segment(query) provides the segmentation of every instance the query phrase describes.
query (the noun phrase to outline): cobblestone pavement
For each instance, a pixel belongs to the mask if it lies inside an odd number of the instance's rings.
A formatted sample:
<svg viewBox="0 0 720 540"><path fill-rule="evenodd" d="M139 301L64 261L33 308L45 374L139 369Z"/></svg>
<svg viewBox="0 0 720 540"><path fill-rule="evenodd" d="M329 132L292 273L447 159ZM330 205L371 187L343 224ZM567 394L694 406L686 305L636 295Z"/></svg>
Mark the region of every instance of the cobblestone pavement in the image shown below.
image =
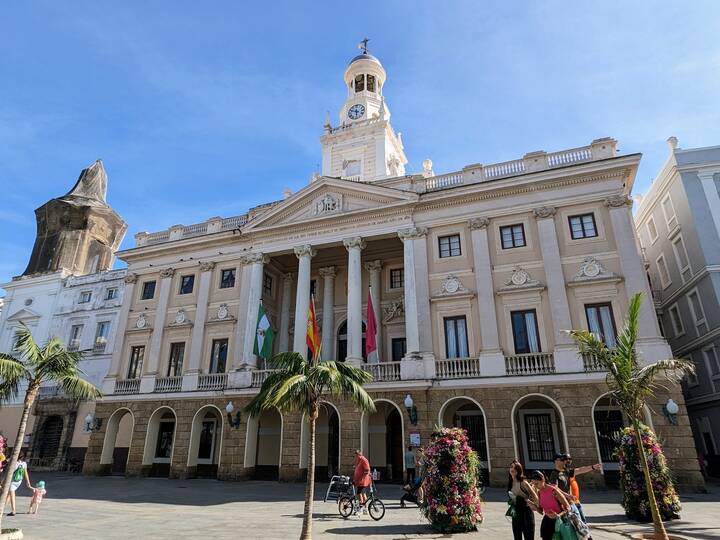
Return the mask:
<svg viewBox="0 0 720 540"><path fill-rule="evenodd" d="M48 491L38 516L25 515L29 500L26 488L19 489L19 515L3 519L3 527L20 526L29 540L170 539L186 538L283 540L298 538L301 524L303 485L271 482L220 482L208 480L127 479L120 477L85 477L35 472L32 481L45 479ZM381 496L388 506L384 520L375 523L367 516L345 520L338 515L336 504L321 502L325 486L320 485L317 491L315 511L314 538L328 538L401 540L450 538L431 531L415 508L401 509L397 501L401 490L396 486L379 485ZM627 522L618 503L620 495L617 491L589 491L584 494L584 510L592 524L594 540L626 539L628 533L648 528ZM720 488L714 487L709 494L684 497L683 520L669 524L670 529L691 538L720 539ZM478 532L454 537L470 540L489 538L496 540L512 538L509 525L504 516L506 505L503 489L492 489L486 494L485 519Z"/></svg>

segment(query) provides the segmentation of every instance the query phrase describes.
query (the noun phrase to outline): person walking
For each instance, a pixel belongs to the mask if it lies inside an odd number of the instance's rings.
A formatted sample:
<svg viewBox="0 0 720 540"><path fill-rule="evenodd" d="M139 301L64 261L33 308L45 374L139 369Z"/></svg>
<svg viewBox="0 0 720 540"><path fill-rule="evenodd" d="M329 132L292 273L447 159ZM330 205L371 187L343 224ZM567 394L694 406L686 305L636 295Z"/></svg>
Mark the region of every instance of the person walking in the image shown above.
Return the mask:
<svg viewBox="0 0 720 540"><path fill-rule="evenodd" d="M406 476L405 483L413 486L416 475L416 460L415 453L412 446L408 446L406 451L404 455L405 466L406 470Z"/></svg>
<svg viewBox="0 0 720 540"><path fill-rule="evenodd" d="M509 470L508 491L513 508L512 517L513 540L534 540L535 525L533 509L529 503L537 507L538 501L536 492L525 477L523 467L518 461L514 460L511 464Z"/></svg>
<svg viewBox="0 0 720 540"><path fill-rule="evenodd" d="M530 503L539 513L544 514L540 529L540 535L542 540L552 540L555 533L556 521L568 513L570 507L568 501L559 489L554 485L547 483L546 479L543 473L539 471L534 471L530 477L531 482L537 493L537 505Z"/></svg>
<svg viewBox="0 0 720 540"><path fill-rule="evenodd" d="M24 452L21 452L16 463L15 469L12 474L10 489L6 502L9 501L11 506L11 511L7 516L15 516L16 512L16 497L15 493L16 491L22 483L24 479L28 488L32 490L33 489L29 477L27 464L24 460L25 456Z"/></svg>
<svg viewBox="0 0 720 540"><path fill-rule="evenodd" d="M361 511L364 512L364 506L367 501L367 499L372 481L370 465L368 460L359 449L355 451L356 459L353 480L353 484L355 485L358 499L362 509Z"/></svg>

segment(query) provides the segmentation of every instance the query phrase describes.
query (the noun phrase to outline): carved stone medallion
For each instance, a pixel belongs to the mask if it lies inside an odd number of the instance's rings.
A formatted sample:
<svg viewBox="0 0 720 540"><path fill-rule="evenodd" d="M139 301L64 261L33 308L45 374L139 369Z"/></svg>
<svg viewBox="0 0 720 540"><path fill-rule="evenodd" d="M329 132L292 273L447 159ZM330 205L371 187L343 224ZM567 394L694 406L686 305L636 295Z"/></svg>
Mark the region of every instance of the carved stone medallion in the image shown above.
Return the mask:
<svg viewBox="0 0 720 540"><path fill-rule="evenodd" d="M222 320L227 318L229 314L229 310L227 304L223 303L219 307L217 311L217 318Z"/></svg>
<svg viewBox="0 0 720 540"><path fill-rule="evenodd" d="M141 314L136 321L136 328L141 329L145 328L147 324L147 320L144 314Z"/></svg>
<svg viewBox="0 0 720 540"><path fill-rule="evenodd" d="M176 325L177 324L184 324L187 320L185 311L184 309L180 309L176 314L174 320Z"/></svg>
<svg viewBox="0 0 720 540"><path fill-rule="evenodd" d="M470 292L464 286L459 278L453 274L448 274L442 283L439 292L439 296L445 296L464 293Z"/></svg>

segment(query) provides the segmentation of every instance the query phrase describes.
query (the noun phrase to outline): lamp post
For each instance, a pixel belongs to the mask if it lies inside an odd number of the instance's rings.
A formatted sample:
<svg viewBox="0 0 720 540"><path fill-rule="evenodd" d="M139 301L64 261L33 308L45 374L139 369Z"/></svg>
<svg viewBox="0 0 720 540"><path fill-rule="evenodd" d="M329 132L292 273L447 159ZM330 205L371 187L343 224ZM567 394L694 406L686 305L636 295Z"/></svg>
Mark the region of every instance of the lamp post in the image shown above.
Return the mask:
<svg viewBox="0 0 720 540"><path fill-rule="evenodd" d="M410 422L413 426L417 425L417 409L412 398L408 393L404 401L404 404L409 416Z"/></svg>
<svg viewBox="0 0 720 540"><path fill-rule="evenodd" d="M241 421L241 412L239 409L236 413L234 419L232 414L235 409L232 401L229 401L225 408L227 415L228 423L231 427L235 429L239 428Z"/></svg>
<svg viewBox="0 0 720 540"><path fill-rule="evenodd" d="M98 431L101 427L102 423L102 419L94 418L93 414L89 412L84 419L84 431L88 433L95 431Z"/></svg>
<svg viewBox="0 0 720 540"><path fill-rule="evenodd" d="M679 411L679 407L677 403L670 397L667 402L663 406L662 412L668 420L671 425L677 425L677 415Z"/></svg>

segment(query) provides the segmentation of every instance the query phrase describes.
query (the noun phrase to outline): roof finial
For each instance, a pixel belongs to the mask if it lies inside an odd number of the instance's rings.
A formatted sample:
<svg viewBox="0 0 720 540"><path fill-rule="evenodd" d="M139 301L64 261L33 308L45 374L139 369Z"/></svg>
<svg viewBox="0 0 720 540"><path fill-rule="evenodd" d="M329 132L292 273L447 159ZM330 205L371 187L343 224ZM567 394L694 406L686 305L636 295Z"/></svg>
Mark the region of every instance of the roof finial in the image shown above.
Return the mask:
<svg viewBox="0 0 720 540"><path fill-rule="evenodd" d="M369 40L366 36L358 45L358 47L362 52L364 54L368 54L368 49L367 44Z"/></svg>

